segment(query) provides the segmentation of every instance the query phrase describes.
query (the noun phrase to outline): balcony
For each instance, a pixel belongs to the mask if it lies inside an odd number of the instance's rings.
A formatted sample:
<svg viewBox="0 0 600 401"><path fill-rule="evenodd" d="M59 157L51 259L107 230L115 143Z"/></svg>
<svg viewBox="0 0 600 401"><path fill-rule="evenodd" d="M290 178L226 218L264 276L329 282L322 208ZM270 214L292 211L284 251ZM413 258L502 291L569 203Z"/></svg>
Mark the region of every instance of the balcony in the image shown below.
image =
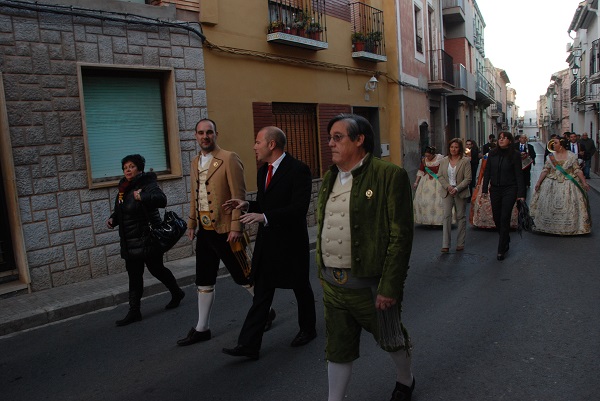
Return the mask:
<svg viewBox="0 0 600 401"><path fill-rule="evenodd" d="M492 84L485 78L481 72L478 72L477 75L476 100L485 106L491 105L495 103L494 94L494 88Z"/></svg>
<svg viewBox="0 0 600 401"><path fill-rule="evenodd" d="M470 101L475 100L475 85L474 78L473 74L469 73L464 65L460 64L454 64L453 67L454 89L450 95L456 100L461 101Z"/></svg>
<svg viewBox="0 0 600 401"><path fill-rule="evenodd" d="M588 104L600 103L600 84L594 84L590 82L588 82L585 98L585 103Z"/></svg>
<svg viewBox="0 0 600 401"><path fill-rule="evenodd" d="M464 0L443 0L442 9L444 23L460 23L466 21L465 15L465 11Z"/></svg>
<svg viewBox="0 0 600 401"><path fill-rule="evenodd" d="M269 18L267 41L271 43L275 43L315 50L322 50L328 48L325 12L325 4L326 0L268 0Z"/></svg>
<svg viewBox="0 0 600 401"><path fill-rule="evenodd" d="M383 62L388 61L385 52L385 44L384 31L383 12L377 9L360 2L350 3L352 32L351 36L352 42L352 58L375 62Z"/></svg>
<svg viewBox="0 0 600 401"><path fill-rule="evenodd" d="M589 74L591 83L600 83L600 38L592 42L592 46L590 50L589 61Z"/></svg>
<svg viewBox="0 0 600 401"><path fill-rule="evenodd" d="M484 40L483 33L478 30L477 29L474 38L475 46L479 51L483 57L485 57L484 42Z"/></svg>
<svg viewBox="0 0 600 401"><path fill-rule="evenodd" d="M441 93L452 93L455 87L454 84L453 58L443 50L439 49L438 50L429 50L430 73L428 86L430 91Z"/></svg>
<svg viewBox="0 0 600 401"><path fill-rule="evenodd" d="M491 105L490 110L491 116L494 117L499 117L502 113L502 103L500 102L496 102L496 103Z"/></svg>
<svg viewBox="0 0 600 401"><path fill-rule="evenodd" d="M585 97L586 93L586 79L584 78L577 78L572 81L571 86L571 99L569 99L573 102L578 102L582 101Z"/></svg>

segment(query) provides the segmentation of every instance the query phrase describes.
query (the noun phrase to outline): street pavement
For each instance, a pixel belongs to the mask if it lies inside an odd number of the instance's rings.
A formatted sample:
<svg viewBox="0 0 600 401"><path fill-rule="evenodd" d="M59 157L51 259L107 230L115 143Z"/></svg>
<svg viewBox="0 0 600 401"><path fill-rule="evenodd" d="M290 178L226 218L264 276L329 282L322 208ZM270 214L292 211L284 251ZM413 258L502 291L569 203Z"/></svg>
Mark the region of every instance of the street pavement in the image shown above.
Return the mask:
<svg viewBox="0 0 600 401"><path fill-rule="evenodd" d="M0 337L12 333L40 326L105 308L113 307L128 301L128 279L126 272L28 294L0 299ZM193 284L195 276L195 256L169 262L165 264L173 273L181 286ZM144 297L155 295L166 291L165 287L146 271ZM539 171L543 165L543 157L544 143L533 143L538 155L532 176L532 186L535 185ZM588 182L592 190L600 194L600 177L592 173L591 178ZM316 227L309 227L309 235L312 249L315 245L316 239ZM227 271L222 267L220 273L226 275Z"/></svg>

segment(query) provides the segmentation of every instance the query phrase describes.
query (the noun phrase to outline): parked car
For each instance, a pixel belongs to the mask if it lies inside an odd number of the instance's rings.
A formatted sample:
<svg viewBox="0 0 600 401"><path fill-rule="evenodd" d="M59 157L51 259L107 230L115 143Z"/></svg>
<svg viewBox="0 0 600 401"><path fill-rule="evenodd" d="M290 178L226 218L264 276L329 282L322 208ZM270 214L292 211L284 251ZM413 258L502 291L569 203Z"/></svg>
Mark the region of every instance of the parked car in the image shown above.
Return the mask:
<svg viewBox="0 0 600 401"><path fill-rule="evenodd" d="M529 136L528 141L531 142L536 142L537 140L537 136Z"/></svg>

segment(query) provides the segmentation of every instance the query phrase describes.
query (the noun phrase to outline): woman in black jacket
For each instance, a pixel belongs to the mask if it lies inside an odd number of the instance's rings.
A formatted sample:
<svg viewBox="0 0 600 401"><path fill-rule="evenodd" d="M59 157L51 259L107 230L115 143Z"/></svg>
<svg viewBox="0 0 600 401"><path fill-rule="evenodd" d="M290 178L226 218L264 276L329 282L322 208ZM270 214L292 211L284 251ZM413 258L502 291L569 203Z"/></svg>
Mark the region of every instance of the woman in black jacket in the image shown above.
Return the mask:
<svg viewBox="0 0 600 401"><path fill-rule="evenodd" d="M520 154L512 145L514 139L511 133L507 132L500 132L498 140L498 146L494 149L490 150L484 174L484 179L482 189L484 196L487 196L488 186L491 182L490 193L490 197L494 222L499 235L499 240L497 254L497 260L504 260L506 252L509 250L510 234L510 223L512 210L516 200L525 200L525 189L521 167L521 159Z"/></svg>
<svg viewBox="0 0 600 401"><path fill-rule="evenodd" d="M144 287L143 281L144 263L148 268L149 272L165 285L171 293L172 298L165 308L170 309L175 308L179 305L185 294L178 285L171 271L163 265L163 253L158 253L146 248L145 240L149 231L149 223L158 224L162 221L157 208L164 208L167 203L167 198L156 182L157 176L154 172L144 173L145 159L140 155L136 154L124 157L121 162L125 177L119 182L119 192L115 202L114 211L106 223L109 228L119 227L121 255L125 262L129 278L129 310L125 318L116 321L116 326L124 326L142 319L140 305Z"/></svg>

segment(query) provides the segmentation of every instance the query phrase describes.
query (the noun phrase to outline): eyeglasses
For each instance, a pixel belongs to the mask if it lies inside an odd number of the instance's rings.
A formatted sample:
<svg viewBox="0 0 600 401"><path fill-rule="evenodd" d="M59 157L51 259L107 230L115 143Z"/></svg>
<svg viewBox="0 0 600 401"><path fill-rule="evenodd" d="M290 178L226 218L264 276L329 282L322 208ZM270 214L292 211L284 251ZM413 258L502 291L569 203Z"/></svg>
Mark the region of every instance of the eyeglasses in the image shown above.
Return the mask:
<svg viewBox="0 0 600 401"><path fill-rule="evenodd" d="M334 134L333 136L329 135L328 138L328 142L332 140L337 143L338 142L339 142L345 137L349 135L343 134Z"/></svg>

